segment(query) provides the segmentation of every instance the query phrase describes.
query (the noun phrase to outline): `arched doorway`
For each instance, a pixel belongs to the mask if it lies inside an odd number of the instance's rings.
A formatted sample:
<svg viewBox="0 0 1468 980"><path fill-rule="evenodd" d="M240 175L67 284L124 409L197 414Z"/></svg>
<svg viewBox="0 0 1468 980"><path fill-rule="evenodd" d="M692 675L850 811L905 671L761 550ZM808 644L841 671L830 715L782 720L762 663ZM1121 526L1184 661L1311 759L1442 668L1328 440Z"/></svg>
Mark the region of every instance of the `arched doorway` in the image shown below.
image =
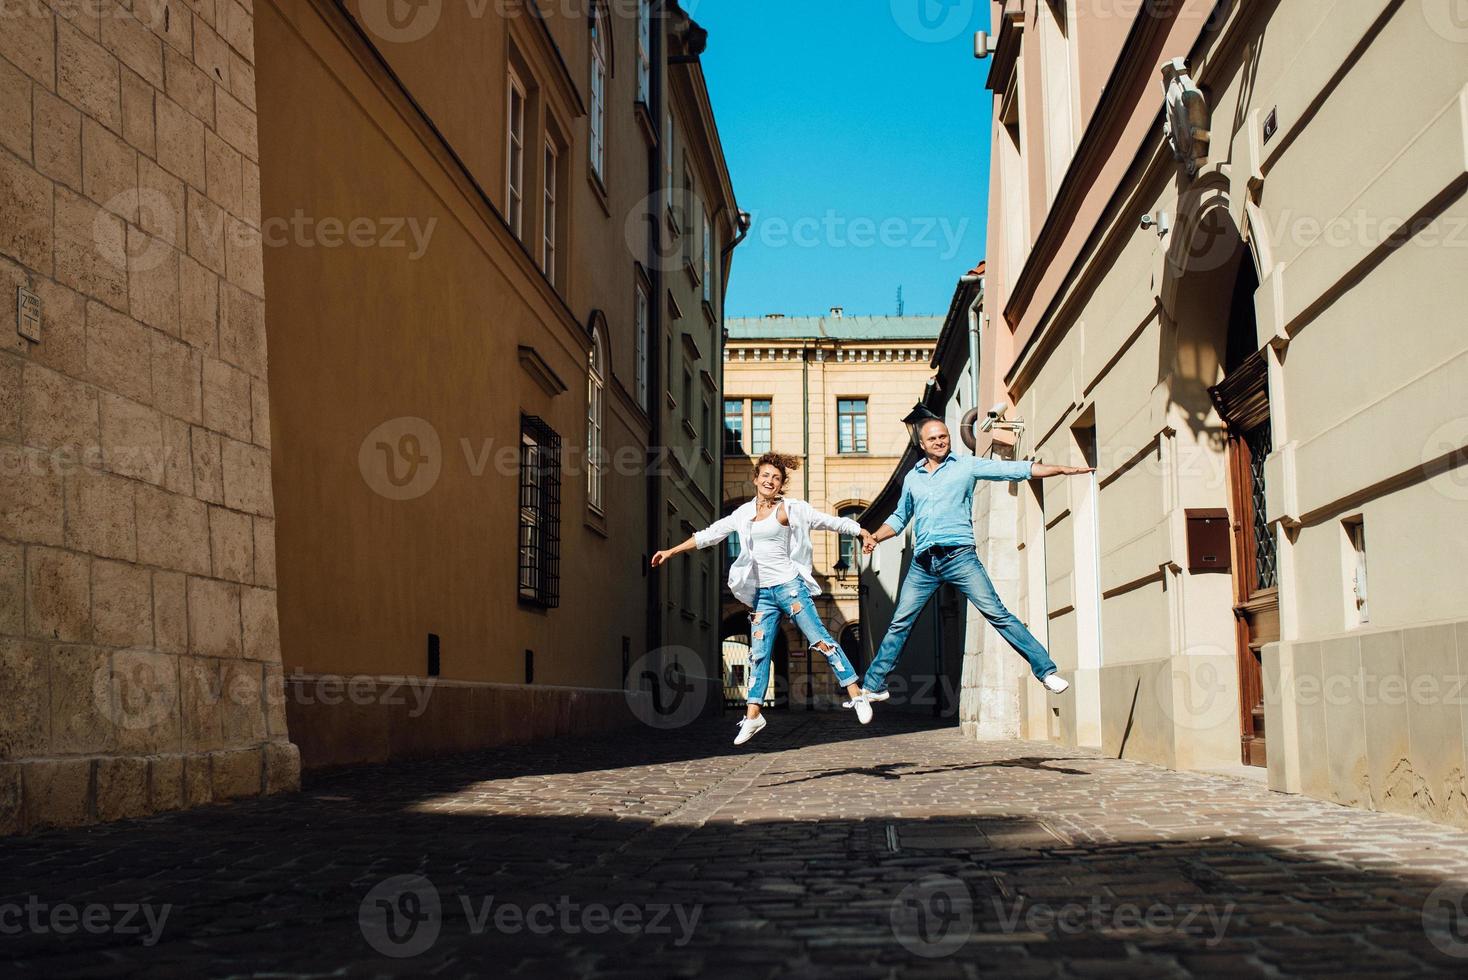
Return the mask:
<svg viewBox="0 0 1468 980"><path fill-rule="evenodd" d="M1174 406L1180 407L1199 449L1222 464L1221 478L1208 491L1226 510L1230 532L1229 590L1218 589L1216 603L1229 602L1229 615L1215 605L1207 630L1225 650L1230 644L1237 661L1240 751L1244 764L1264 766L1266 753L1261 650L1280 637L1274 532L1265 513L1264 462L1272 448L1268 379L1270 350L1260 344L1255 299L1260 277L1254 249L1242 237L1223 188L1202 182L1187 195L1196 207L1170 247L1164 302L1172 316L1174 331L1165 369Z"/></svg>
<svg viewBox="0 0 1468 980"><path fill-rule="evenodd" d="M1234 611L1238 652L1241 719L1241 756L1245 765L1266 765L1266 740L1262 672L1262 646L1279 639L1279 602L1276 565L1276 541L1265 510L1265 461L1272 448L1267 351L1258 347L1254 300L1258 279L1251 251L1245 246L1230 302L1223 380L1209 391L1226 428L1230 502L1233 536Z"/></svg>
<svg viewBox="0 0 1468 980"><path fill-rule="evenodd" d="M726 617L721 627L721 667L725 707L741 708L746 702L747 691L751 673L750 656L750 628L748 614L736 613ZM789 708L789 647L784 629L776 629L772 654L771 683L765 701L766 706L776 708Z"/></svg>

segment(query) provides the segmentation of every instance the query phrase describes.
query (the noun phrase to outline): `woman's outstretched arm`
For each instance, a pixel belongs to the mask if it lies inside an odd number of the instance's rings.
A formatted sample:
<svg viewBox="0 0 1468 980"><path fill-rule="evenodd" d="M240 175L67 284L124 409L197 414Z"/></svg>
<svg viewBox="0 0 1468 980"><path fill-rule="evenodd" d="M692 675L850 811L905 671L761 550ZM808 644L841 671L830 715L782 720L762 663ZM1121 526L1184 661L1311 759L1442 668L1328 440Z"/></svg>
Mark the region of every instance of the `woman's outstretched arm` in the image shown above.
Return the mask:
<svg viewBox="0 0 1468 980"><path fill-rule="evenodd" d="M696 537L690 536L687 540L672 548L659 551L653 555L650 564L653 569L662 565L671 557L697 548Z"/></svg>

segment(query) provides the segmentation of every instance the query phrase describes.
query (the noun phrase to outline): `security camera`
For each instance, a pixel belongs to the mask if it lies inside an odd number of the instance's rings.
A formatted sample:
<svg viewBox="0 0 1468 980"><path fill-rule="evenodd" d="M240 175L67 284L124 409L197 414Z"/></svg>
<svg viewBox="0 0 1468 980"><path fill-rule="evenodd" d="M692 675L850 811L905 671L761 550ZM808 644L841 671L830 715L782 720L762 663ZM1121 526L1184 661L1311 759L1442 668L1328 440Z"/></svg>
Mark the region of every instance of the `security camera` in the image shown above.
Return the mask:
<svg viewBox="0 0 1468 980"><path fill-rule="evenodd" d="M1005 414L1007 410L1007 403L1001 402L996 404L988 410L988 415L995 418L1002 418Z"/></svg>

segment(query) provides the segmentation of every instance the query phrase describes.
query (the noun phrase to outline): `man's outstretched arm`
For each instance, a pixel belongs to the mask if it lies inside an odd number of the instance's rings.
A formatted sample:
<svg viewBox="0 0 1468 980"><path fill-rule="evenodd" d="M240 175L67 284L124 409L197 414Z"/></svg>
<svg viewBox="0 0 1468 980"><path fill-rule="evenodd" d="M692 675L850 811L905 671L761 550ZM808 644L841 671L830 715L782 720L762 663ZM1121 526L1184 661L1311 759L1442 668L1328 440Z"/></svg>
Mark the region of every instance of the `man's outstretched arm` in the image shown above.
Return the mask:
<svg viewBox="0 0 1468 980"><path fill-rule="evenodd" d="M1030 474L1031 478L1040 479L1057 476L1079 475L1094 472L1094 467L1081 467L1063 466L1034 462Z"/></svg>

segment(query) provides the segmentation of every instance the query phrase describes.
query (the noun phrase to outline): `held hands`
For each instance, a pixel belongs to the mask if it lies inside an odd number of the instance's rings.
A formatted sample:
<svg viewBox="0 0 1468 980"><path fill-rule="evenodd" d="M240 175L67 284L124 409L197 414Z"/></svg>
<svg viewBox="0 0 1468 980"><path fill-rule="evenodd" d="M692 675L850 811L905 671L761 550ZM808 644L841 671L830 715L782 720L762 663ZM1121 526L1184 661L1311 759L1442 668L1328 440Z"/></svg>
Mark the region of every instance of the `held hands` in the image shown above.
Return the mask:
<svg viewBox="0 0 1468 980"><path fill-rule="evenodd" d="M861 534L862 542L862 554L867 555L872 554L878 543L873 535L867 531L863 530Z"/></svg>

